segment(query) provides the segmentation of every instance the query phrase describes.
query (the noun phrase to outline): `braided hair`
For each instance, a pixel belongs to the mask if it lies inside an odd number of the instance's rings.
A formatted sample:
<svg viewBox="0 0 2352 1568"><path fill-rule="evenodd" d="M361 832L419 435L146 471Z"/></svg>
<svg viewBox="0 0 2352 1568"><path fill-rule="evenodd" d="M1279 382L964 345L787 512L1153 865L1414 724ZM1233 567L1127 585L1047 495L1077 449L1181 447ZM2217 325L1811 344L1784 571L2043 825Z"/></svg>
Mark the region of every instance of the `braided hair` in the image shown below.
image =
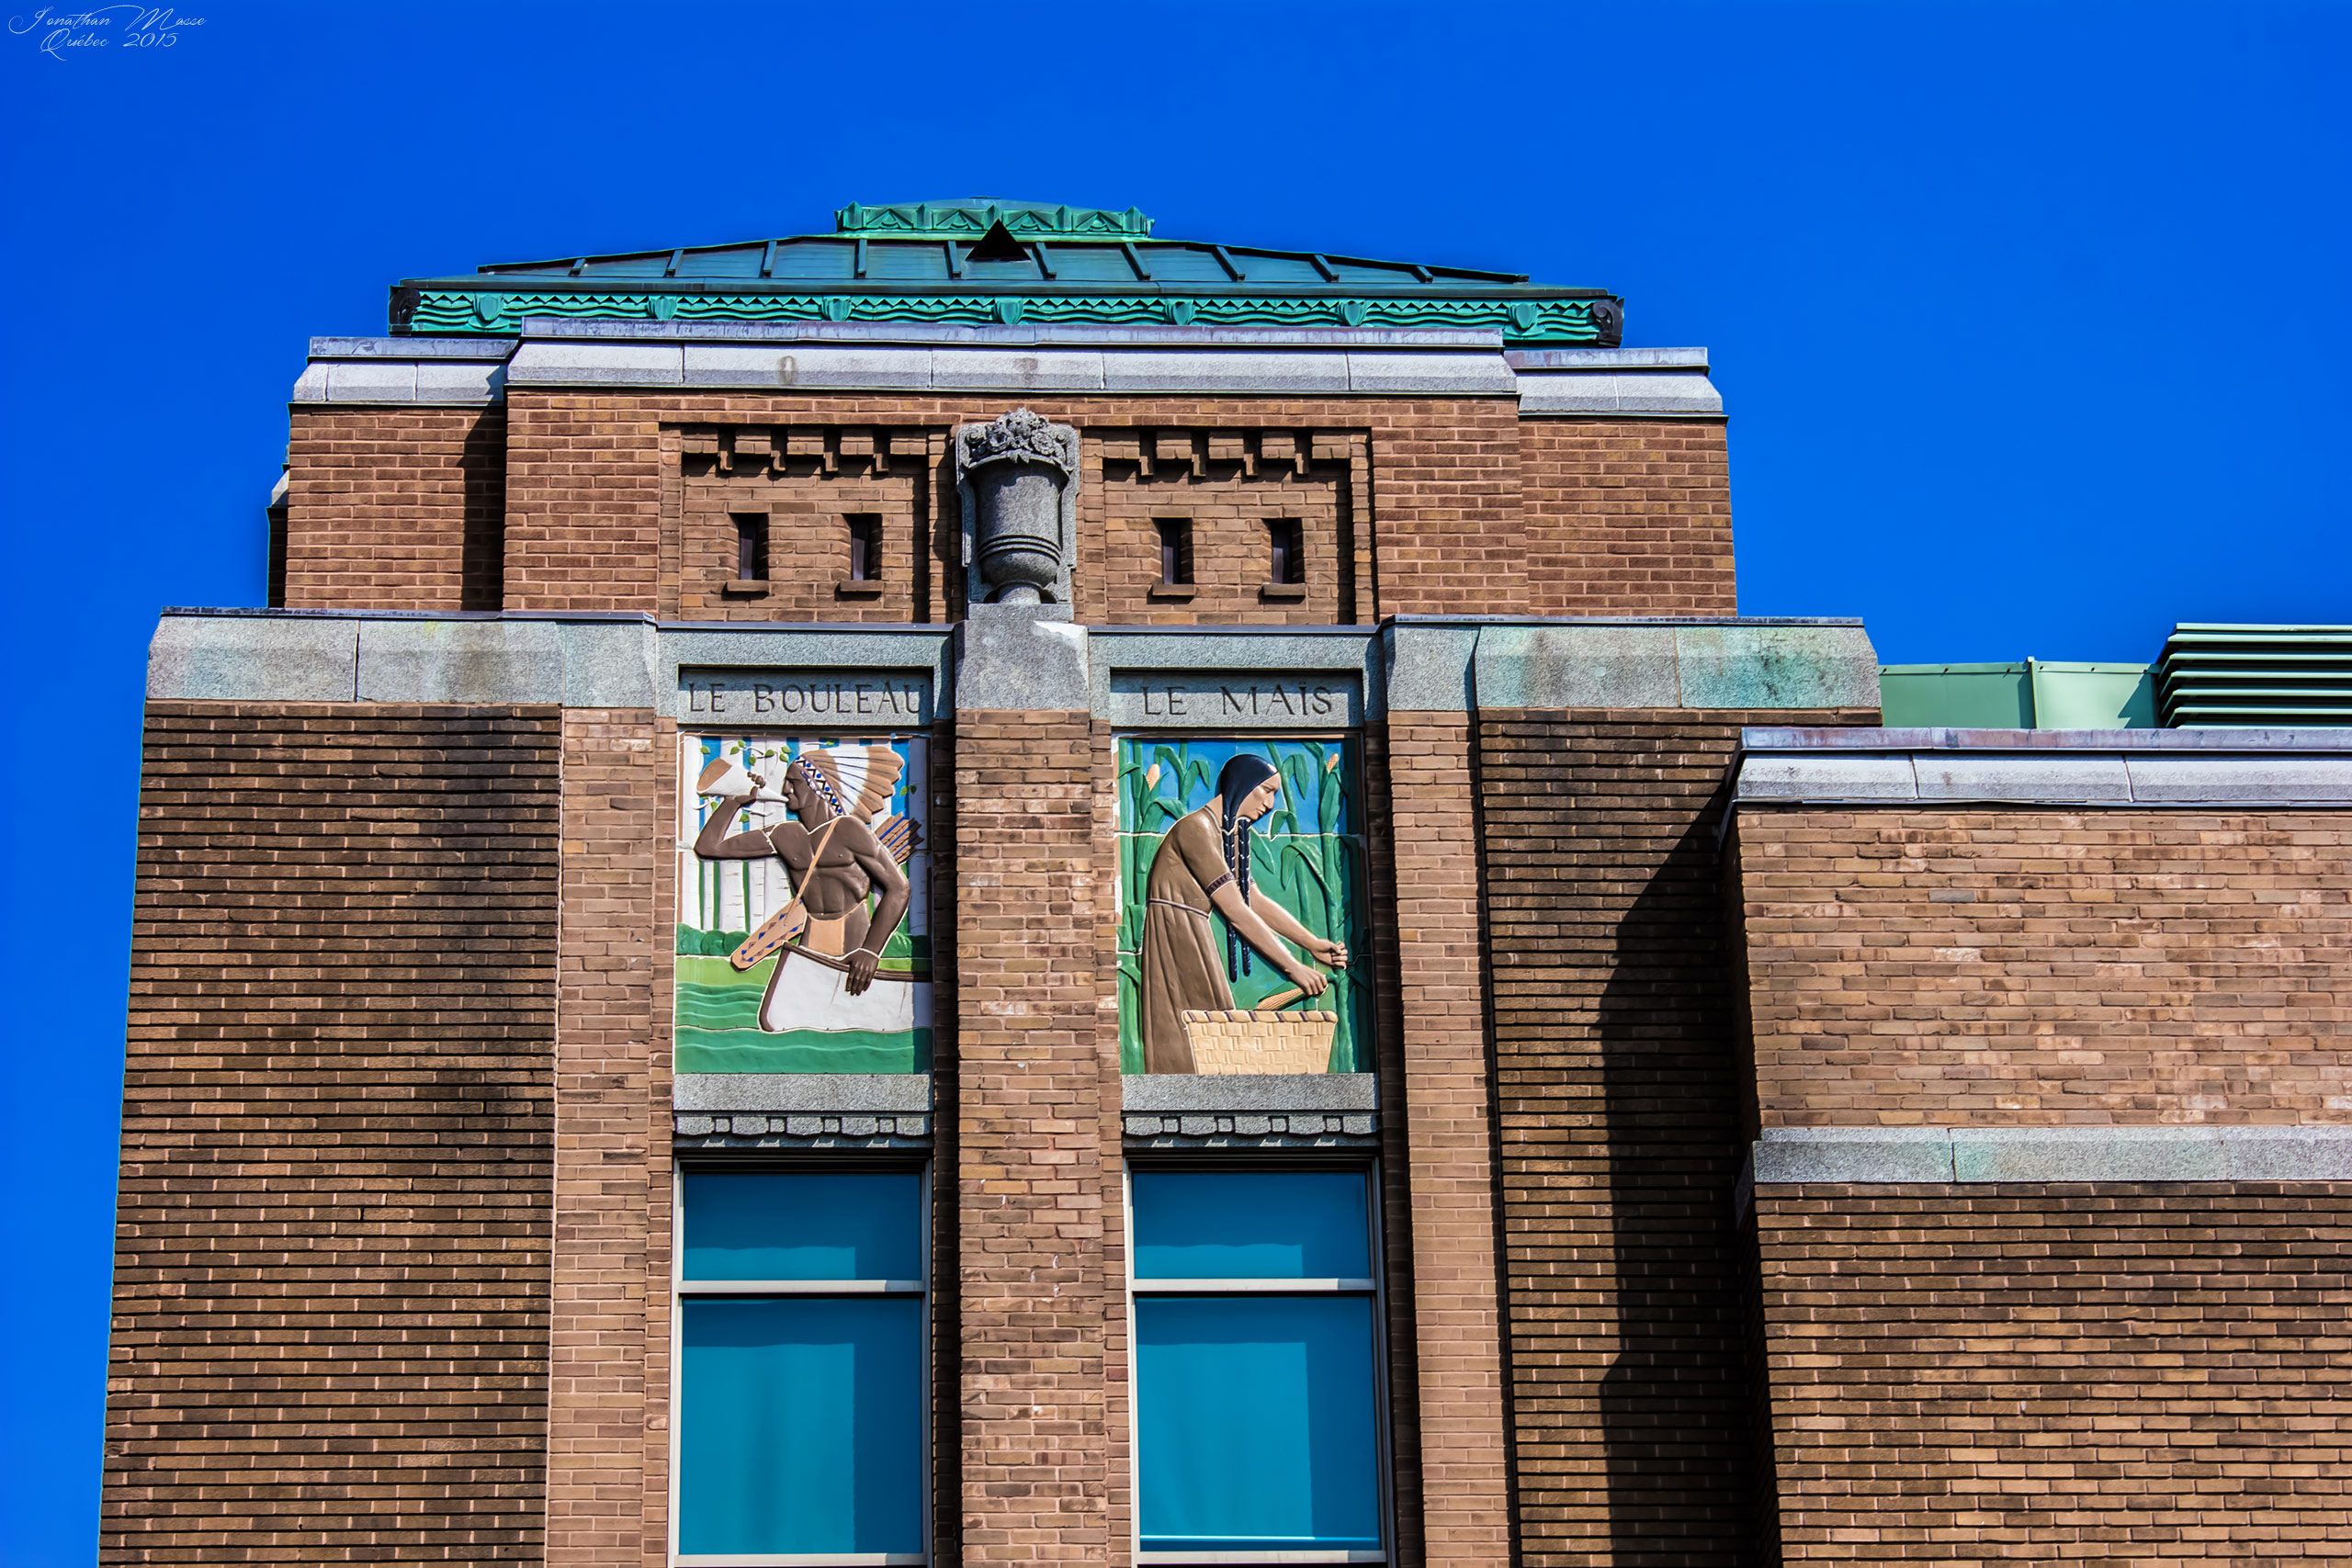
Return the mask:
<svg viewBox="0 0 2352 1568"><path fill-rule="evenodd" d="M1220 806L1221 849L1245 906L1249 902L1251 887L1250 823L1239 815L1246 800L1267 782L1279 776L1275 766L1265 759L1241 752L1226 761L1216 784ZM1252 950L1228 920L1227 931L1228 978L1237 980L1252 972Z"/></svg>

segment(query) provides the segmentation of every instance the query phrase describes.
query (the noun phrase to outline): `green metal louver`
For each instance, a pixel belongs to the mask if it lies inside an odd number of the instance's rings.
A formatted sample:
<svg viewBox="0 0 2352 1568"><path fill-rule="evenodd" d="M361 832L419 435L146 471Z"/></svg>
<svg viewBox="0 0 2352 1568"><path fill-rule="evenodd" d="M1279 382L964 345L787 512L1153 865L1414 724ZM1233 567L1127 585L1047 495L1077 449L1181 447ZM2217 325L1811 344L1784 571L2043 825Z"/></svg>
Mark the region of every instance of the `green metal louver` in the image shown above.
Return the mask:
<svg viewBox="0 0 2352 1568"><path fill-rule="evenodd" d="M2236 727L2300 728L2352 726L2352 626L2254 626L2181 624L2167 640L2156 671L2160 716L2165 727Z"/></svg>

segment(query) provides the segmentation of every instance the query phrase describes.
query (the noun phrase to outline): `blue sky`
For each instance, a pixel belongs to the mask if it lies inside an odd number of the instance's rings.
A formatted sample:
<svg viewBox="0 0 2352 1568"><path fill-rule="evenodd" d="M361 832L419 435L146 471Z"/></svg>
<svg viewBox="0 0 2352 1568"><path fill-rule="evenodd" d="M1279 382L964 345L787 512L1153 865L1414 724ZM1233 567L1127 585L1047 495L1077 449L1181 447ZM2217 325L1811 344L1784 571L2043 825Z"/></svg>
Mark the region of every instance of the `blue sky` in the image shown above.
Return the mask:
<svg viewBox="0 0 2352 1568"><path fill-rule="evenodd" d="M92 1555L142 652L159 606L261 602L264 512L308 334L381 332L389 283L493 261L821 231L838 204L984 194L1145 209L1167 234L1511 269L1623 294L1632 345L1708 345L1728 405L1743 609L1757 614L1861 614L1887 660L2150 659L2175 620L2352 620L2346 279L2352 276L2352 144L2340 94L2352 20L2347 5L1683 4L949 6L680 4L267 5L197 0L172 46L43 51L23 0L0 44L5 497L9 905L12 1019L5 1152L11 1209L0 1560L78 1564Z"/></svg>

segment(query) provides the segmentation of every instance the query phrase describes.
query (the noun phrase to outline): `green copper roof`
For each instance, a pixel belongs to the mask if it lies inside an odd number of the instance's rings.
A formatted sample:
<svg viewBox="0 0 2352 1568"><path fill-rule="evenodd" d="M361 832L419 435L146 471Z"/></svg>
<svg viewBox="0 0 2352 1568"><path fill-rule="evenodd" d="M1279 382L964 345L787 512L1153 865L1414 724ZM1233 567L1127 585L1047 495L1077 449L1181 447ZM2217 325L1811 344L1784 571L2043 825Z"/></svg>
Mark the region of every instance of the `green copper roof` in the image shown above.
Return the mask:
<svg viewBox="0 0 2352 1568"><path fill-rule="evenodd" d="M1148 239L1153 221L1135 208L1120 211L1055 205L976 198L957 201L865 206L854 203L836 211L836 233L933 238L961 237L978 239L1000 220L1014 236L1062 236L1109 239Z"/></svg>
<svg viewBox="0 0 2352 1568"><path fill-rule="evenodd" d="M967 324L1213 325L1281 327L1472 328L1499 331L1510 344L1613 345L1621 339L1623 302L1603 289L1532 285L1524 275L1153 237L1154 221L1141 212L979 198L841 208L833 233L490 265L469 276L404 280L393 289L391 329L403 333L514 334L529 315L639 321L833 321Z"/></svg>

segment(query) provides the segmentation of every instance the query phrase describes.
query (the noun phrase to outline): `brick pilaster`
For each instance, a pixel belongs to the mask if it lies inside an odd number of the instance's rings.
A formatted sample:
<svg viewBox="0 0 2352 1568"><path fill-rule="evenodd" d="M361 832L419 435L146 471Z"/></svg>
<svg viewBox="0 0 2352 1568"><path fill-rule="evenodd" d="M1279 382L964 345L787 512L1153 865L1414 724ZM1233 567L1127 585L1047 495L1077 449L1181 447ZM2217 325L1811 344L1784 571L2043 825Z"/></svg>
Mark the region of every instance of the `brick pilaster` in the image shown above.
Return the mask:
<svg viewBox="0 0 2352 1568"><path fill-rule="evenodd" d="M956 737L956 1132L962 1386L962 1561L967 1563L1096 1563L1125 1561L1125 1529L1114 1538L1112 1491L1125 1488L1125 1466L1111 1440L1114 1310L1119 1265L1105 1231L1117 1225L1115 1135L1116 1051L1103 1046L1113 881L1099 834L1109 787L1109 740L1084 714L986 713L960 715Z"/></svg>
<svg viewBox="0 0 2352 1568"><path fill-rule="evenodd" d="M1430 1565L1500 1563L1510 1559L1510 1529L1498 1295L1498 1268L1470 720L1464 714L1409 714L1392 716L1387 736L1395 874L1398 1009L1408 1169L1424 1561Z"/></svg>
<svg viewBox="0 0 2352 1568"><path fill-rule="evenodd" d="M556 1053L555 1209L548 1468L549 1568L614 1568L666 1562L670 1233L669 1067L659 1022L667 1008L669 964L662 919L670 727L648 711L579 710L563 714L562 888Z"/></svg>

